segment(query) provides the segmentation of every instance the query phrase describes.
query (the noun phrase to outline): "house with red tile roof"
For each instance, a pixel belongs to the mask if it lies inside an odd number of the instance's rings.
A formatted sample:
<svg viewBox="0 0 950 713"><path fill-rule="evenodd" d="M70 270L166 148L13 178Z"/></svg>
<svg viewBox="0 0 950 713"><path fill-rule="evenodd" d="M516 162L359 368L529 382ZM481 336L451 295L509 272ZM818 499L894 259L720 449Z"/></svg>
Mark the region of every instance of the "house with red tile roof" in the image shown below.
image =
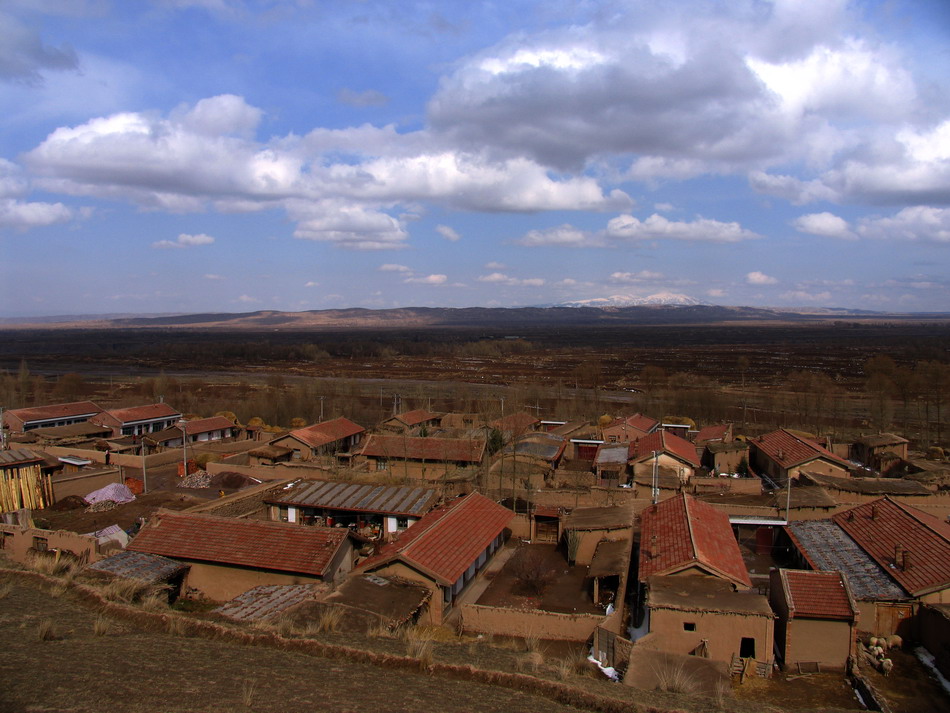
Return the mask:
<svg viewBox="0 0 950 713"><path fill-rule="evenodd" d="M355 571L362 574L375 573L385 576L396 576L423 584L432 592L427 617L431 623L441 624L459 596L502 545L508 536L507 526L515 516L513 512L476 492L456 498L429 512L376 554L360 564Z"/></svg>
<svg viewBox="0 0 950 713"><path fill-rule="evenodd" d="M147 405L115 409L101 412L88 420L93 424L111 427L113 437L128 436L139 436L145 434L156 433L177 426L183 415L165 402Z"/></svg>
<svg viewBox="0 0 950 713"><path fill-rule="evenodd" d="M68 403L39 406L8 410L3 412L3 427L12 433L26 432L35 429L69 425L88 421L94 416L102 412L102 408L90 401L81 401Z"/></svg>
<svg viewBox="0 0 950 713"><path fill-rule="evenodd" d="M182 426L183 424L188 443L199 443L222 440L235 437L239 429L233 422L222 416L215 416L210 418L193 419L169 429L145 437L146 442L167 448L180 448L182 444Z"/></svg>
<svg viewBox="0 0 950 713"><path fill-rule="evenodd" d="M469 439L372 434L366 438L362 446L354 455L353 462L355 467L365 464L370 470L387 471L399 476L428 481L463 476L466 472L482 464L486 453L486 440L479 438Z"/></svg>
<svg viewBox="0 0 950 713"><path fill-rule="evenodd" d="M631 416L617 418L609 424L601 429L601 439L605 443L626 443L648 435L659 429L660 421L638 413Z"/></svg>
<svg viewBox="0 0 950 713"><path fill-rule="evenodd" d="M420 429L430 429L439 425L441 419L441 415L424 409L418 409L410 411L396 414L382 422L379 427L382 430L390 431L399 433L408 432L414 432Z"/></svg>
<svg viewBox="0 0 950 713"><path fill-rule="evenodd" d="M753 470L774 486L783 486L789 478L797 479L801 471L805 470L831 476L846 477L850 474L850 464L813 440L787 429L780 429L750 440L750 464Z"/></svg>
<svg viewBox="0 0 950 713"><path fill-rule="evenodd" d="M159 510L127 546L128 550L164 556L188 564L190 568L183 585L183 592L193 591L214 601L226 601L256 586L331 581L353 568L356 537L346 528L302 527L292 524L222 517L195 513Z"/></svg>
<svg viewBox="0 0 950 713"><path fill-rule="evenodd" d="M694 444L668 431L660 430L631 441L629 446L628 461L634 476L640 483L643 478L652 477L655 468L659 476L664 477L668 476L681 486L686 486L700 465Z"/></svg>
<svg viewBox="0 0 950 713"><path fill-rule="evenodd" d="M733 424L721 424L704 426L697 432L693 441L696 446L703 446L708 443L713 442L731 442L733 439Z"/></svg>
<svg viewBox="0 0 950 713"><path fill-rule="evenodd" d="M320 456L352 452L360 443L366 431L363 427L344 417L334 419L294 430L271 440L268 445L278 448L290 449L292 461L310 461Z"/></svg>
<svg viewBox="0 0 950 713"><path fill-rule="evenodd" d="M641 514L641 534L638 576L641 582L654 575L695 575L716 577L729 582L735 589L749 589L752 585L727 513L684 493L646 508Z"/></svg>
<svg viewBox="0 0 950 713"><path fill-rule="evenodd" d="M523 411L511 414L495 420L489 423L489 427L498 429L504 436L505 440L509 440L523 435L537 429L541 422L535 415Z"/></svg>
<svg viewBox="0 0 950 713"><path fill-rule="evenodd" d="M936 604L950 604L950 524L926 512L886 497L835 514L831 520L839 527L912 597L921 602Z"/></svg>
<svg viewBox="0 0 950 713"><path fill-rule="evenodd" d="M787 569L776 569L770 573L769 602L778 618L775 627L775 642L786 670L802 663L817 664L823 669L845 669L849 658L856 655L857 630L860 617L858 607L845 575L837 571L818 571Z"/></svg>

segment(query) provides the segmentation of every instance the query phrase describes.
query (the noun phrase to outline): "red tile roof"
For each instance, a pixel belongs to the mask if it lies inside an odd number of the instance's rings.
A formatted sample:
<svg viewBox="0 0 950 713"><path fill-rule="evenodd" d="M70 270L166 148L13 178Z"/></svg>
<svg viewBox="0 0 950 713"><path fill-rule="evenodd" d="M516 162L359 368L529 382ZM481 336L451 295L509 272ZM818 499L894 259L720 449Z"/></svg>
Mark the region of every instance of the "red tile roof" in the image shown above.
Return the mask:
<svg viewBox="0 0 950 713"><path fill-rule="evenodd" d="M695 566L742 586L751 587L751 582L727 514L706 503L696 500L685 493L646 508L641 515L641 545L638 577L642 582L652 575L667 575Z"/></svg>
<svg viewBox="0 0 950 713"><path fill-rule="evenodd" d="M699 430L695 438L695 444L711 441L720 441L724 439L728 433L731 424L720 424L716 425L706 426Z"/></svg>
<svg viewBox="0 0 950 713"><path fill-rule="evenodd" d="M629 450L629 459L638 460L652 456L653 452L659 452L669 454L698 468L700 463L697 457L696 448L694 444L680 437L666 431L657 431L631 442Z"/></svg>
<svg viewBox="0 0 950 713"><path fill-rule="evenodd" d="M443 586L450 586L458 580L479 556L504 529L515 515L512 511L475 492L458 498L430 512L402 533L396 540L382 548L379 554L366 560L358 567L358 571L370 571L395 561L401 561L427 574Z"/></svg>
<svg viewBox="0 0 950 713"><path fill-rule="evenodd" d="M518 412L493 421L490 425L504 431L510 432L516 435L532 430L540 423L540 419L533 415L526 412Z"/></svg>
<svg viewBox="0 0 950 713"><path fill-rule="evenodd" d="M91 414L96 414L102 412L102 408L90 401L81 401L68 403L31 407L9 410L4 414L17 417L24 423L35 421L68 418Z"/></svg>
<svg viewBox="0 0 950 713"><path fill-rule="evenodd" d="M98 424L100 420L107 420L111 419L120 424L125 424L159 418L180 418L182 414L164 402L148 405L108 410L91 419Z"/></svg>
<svg viewBox="0 0 950 713"><path fill-rule="evenodd" d="M830 451L811 440L794 434L786 429L779 429L754 439L750 442L771 459L784 469L790 468L822 457L849 470L850 464Z"/></svg>
<svg viewBox="0 0 950 713"><path fill-rule="evenodd" d="M395 436L373 434L368 437L360 450L360 454L367 457L431 461L436 462L461 462L478 463L482 461L486 445L484 440L472 439L430 438Z"/></svg>
<svg viewBox="0 0 950 713"><path fill-rule="evenodd" d="M219 416L191 420L186 422L185 427L187 434L192 435L218 430L223 430L231 428L235 428L235 424L225 417Z"/></svg>
<svg viewBox="0 0 950 713"><path fill-rule="evenodd" d="M927 513L884 497L838 513L831 518L840 527L895 580L911 595L918 596L950 587L950 525Z"/></svg>
<svg viewBox="0 0 950 713"><path fill-rule="evenodd" d="M659 421L639 413L632 416L618 418L602 429L602 433L605 437L615 434L619 436L628 435L621 439L625 442L649 434L660 425Z"/></svg>
<svg viewBox="0 0 950 713"><path fill-rule="evenodd" d="M365 432L364 428L342 416L335 419L291 431L288 435L314 448L319 448L328 444Z"/></svg>
<svg viewBox="0 0 950 713"><path fill-rule="evenodd" d="M418 409L398 414L392 417L400 421L408 426L413 426L439 418L439 415L424 409Z"/></svg>
<svg viewBox="0 0 950 713"><path fill-rule="evenodd" d="M841 572L779 569L786 601L793 617L853 620L858 612L846 580Z"/></svg>
<svg viewBox="0 0 950 713"><path fill-rule="evenodd" d="M140 531L127 547L128 550L150 553L178 559L193 560L323 576L349 533L347 529L314 527L159 510L150 523Z"/></svg>

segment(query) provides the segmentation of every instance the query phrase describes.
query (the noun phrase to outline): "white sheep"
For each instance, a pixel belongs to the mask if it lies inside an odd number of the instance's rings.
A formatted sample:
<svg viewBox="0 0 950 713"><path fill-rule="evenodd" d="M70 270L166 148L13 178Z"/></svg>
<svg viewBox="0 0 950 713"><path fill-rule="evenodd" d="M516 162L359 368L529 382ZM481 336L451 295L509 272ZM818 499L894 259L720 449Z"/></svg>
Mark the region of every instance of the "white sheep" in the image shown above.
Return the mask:
<svg viewBox="0 0 950 713"><path fill-rule="evenodd" d="M869 649L873 650L877 645L878 647L879 637L873 636L868 639L868 645Z"/></svg>
<svg viewBox="0 0 950 713"><path fill-rule="evenodd" d="M902 648L903 643L902 638L898 635L894 634L886 638L886 643L888 648Z"/></svg>
<svg viewBox="0 0 950 713"><path fill-rule="evenodd" d="M881 669L883 676L887 677L893 669L893 661L889 658L884 658L881 662Z"/></svg>

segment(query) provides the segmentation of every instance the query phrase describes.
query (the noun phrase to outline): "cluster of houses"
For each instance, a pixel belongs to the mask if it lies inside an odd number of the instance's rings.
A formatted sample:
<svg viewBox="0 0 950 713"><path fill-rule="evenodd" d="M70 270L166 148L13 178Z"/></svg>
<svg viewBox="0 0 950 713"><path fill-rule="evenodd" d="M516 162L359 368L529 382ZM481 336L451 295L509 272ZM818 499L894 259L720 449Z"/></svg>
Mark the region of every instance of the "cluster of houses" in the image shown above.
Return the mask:
<svg viewBox="0 0 950 713"><path fill-rule="evenodd" d="M950 605L950 498L942 465L912 459L905 438L876 433L845 445L784 428L750 438L735 435L731 423L694 428L637 414L592 422L544 421L524 412L483 423L476 416L416 410L393 415L370 431L343 417L274 435L268 440L221 417L187 421L165 403L107 411L85 402L4 412L9 450L0 451L0 481L39 494L31 501L4 496L0 543L12 558L61 547L105 576L159 577L181 595L221 602L220 615L246 619L310 605L343 606L348 615L394 627L412 621L452 625L465 631L589 642L598 661L624 673L626 683L649 686L658 659L709 671L725 680L736 673L768 676L777 667L805 670L844 669L857 665L860 636L897 636L929 646L939 665L950 675L950 634ZM184 511L157 510L122 549L80 535L37 530L9 515L26 507L37 510L106 480L133 481L143 459L180 458L183 449L195 452L226 443L205 466L210 474L242 474L259 483ZM524 595L533 581L535 598Z"/></svg>

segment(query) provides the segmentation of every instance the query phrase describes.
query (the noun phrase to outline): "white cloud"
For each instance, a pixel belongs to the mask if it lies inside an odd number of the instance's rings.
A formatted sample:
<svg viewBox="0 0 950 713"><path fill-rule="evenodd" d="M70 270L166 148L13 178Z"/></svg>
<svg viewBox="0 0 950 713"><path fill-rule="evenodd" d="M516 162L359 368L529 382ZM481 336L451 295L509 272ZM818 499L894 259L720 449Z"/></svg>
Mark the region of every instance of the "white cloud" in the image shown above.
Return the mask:
<svg viewBox="0 0 950 713"><path fill-rule="evenodd" d="M794 290L781 293L780 298L786 301L793 301L813 303L825 303L832 298L831 292L825 291L813 293L801 290Z"/></svg>
<svg viewBox="0 0 950 713"><path fill-rule="evenodd" d="M664 275L662 273L646 270L642 270L636 273L626 272L615 272L610 275L611 282L624 283L634 283L651 282L663 279Z"/></svg>
<svg viewBox="0 0 950 713"><path fill-rule="evenodd" d="M750 186L757 192L782 198L795 205L802 205L817 201L836 201L839 197L838 193L819 179L803 180L787 175L774 175L759 171L753 171L749 176Z"/></svg>
<svg viewBox="0 0 950 713"><path fill-rule="evenodd" d="M892 217L867 218L860 221L857 231L862 237L887 240L900 240L930 242L946 244L950 242L950 208L939 208L927 206L915 206L902 209Z"/></svg>
<svg viewBox="0 0 950 713"><path fill-rule="evenodd" d="M718 288L712 288L708 290L707 289L706 294L711 297L723 297L726 293L724 289Z"/></svg>
<svg viewBox="0 0 950 713"><path fill-rule="evenodd" d="M387 263L382 265L378 268L378 271L383 272L394 272L405 273L412 272L410 268L404 265L398 264Z"/></svg>
<svg viewBox="0 0 950 713"><path fill-rule="evenodd" d="M244 294L243 294L237 298L236 301L242 303L256 303L260 301L260 300L254 297Z"/></svg>
<svg viewBox="0 0 950 713"><path fill-rule="evenodd" d="M492 261L485 264L484 266L486 269L497 270L502 270L506 268L506 266L504 263Z"/></svg>
<svg viewBox="0 0 950 713"><path fill-rule="evenodd" d="M658 212L669 212L675 209L672 203L656 203L653 208Z"/></svg>
<svg viewBox="0 0 950 713"><path fill-rule="evenodd" d="M456 242L460 240L461 236L451 227L444 225L437 225L436 230L442 237L451 242Z"/></svg>
<svg viewBox="0 0 950 713"><path fill-rule="evenodd" d="M309 288L319 286L319 282L311 280L305 283L304 286Z"/></svg>
<svg viewBox="0 0 950 713"><path fill-rule="evenodd" d="M215 242L214 238L205 234L200 234L192 235L183 233L178 236L176 240L163 240L152 243L152 247L158 249L177 249L211 244Z"/></svg>
<svg viewBox="0 0 950 713"><path fill-rule="evenodd" d="M523 279L512 277L500 272L495 272L490 274L479 276L477 280L484 283L491 283L502 284L510 286L525 286L540 287L547 283L543 278L529 278Z"/></svg>
<svg viewBox="0 0 950 713"><path fill-rule="evenodd" d="M431 285L443 285L447 280L447 276L443 274L431 274L424 277L411 277L404 280L405 283Z"/></svg>
<svg viewBox="0 0 950 713"><path fill-rule="evenodd" d="M21 231L71 221L75 216L74 211L61 203L33 202L19 200L29 193L29 184L16 164L0 158L0 229L10 229Z"/></svg>
<svg viewBox="0 0 950 713"><path fill-rule="evenodd" d="M740 226L736 221L727 223L700 217L690 222L671 221L656 213L642 221L630 215L622 215L608 221L606 236L615 240L677 240L728 243L759 238L757 234Z"/></svg>
<svg viewBox="0 0 950 713"><path fill-rule="evenodd" d="M603 245L603 240L598 234L583 230L568 224L547 229L530 231L517 242L522 245L531 247L546 246L581 247L598 247Z"/></svg>
<svg viewBox="0 0 950 713"><path fill-rule="evenodd" d="M856 234L852 231L847 221L829 212L802 215L791 223L798 231L819 236L852 240L857 238Z"/></svg>
<svg viewBox="0 0 950 713"><path fill-rule="evenodd" d="M208 273L204 275L205 279L214 281L219 280L225 280L224 276L217 274Z"/></svg>
<svg viewBox="0 0 950 713"><path fill-rule="evenodd" d="M36 31L24 26L4 11L0 16L0 80L22 82L33 85L42 84L44 72L75 70L79 69L79 60L73 48L65 44L58 48L44 44L42 39Z"/></svg>
<svg viewBox="0 0 950 713"><path fill-rule="evenodd" d="M778 283L777 279L759 271L748 272L746 276L746 282L751 285L773 285Z"/></svg>

